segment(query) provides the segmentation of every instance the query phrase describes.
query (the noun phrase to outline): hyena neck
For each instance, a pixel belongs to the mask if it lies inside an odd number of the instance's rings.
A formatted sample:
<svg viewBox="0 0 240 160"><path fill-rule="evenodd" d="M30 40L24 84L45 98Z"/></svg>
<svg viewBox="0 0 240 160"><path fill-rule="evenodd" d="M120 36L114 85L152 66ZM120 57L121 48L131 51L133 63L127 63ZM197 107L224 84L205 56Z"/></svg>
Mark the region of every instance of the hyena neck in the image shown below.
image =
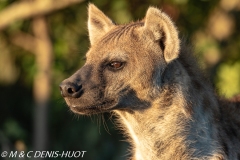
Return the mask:
<svg viewBox="0 0 240 160"><path fill-rule="evenodd" d="M166 77L159 97L145 110L136 110L132 112L120 111L115 111L119 117L120 122L123 126L129 136L129 139L132 143L132 147L134 151L134 158L139 160L154 159L170 159L173 157L178 157L178 159L215 159L213 158L219 159L221 156L221 149L217 138L212 135L217 135L218 129L215 121L218 117L217 100L207 83L202 79L190 72L188 68L186 70L186 66L181 60L173 63L166 73ZM219 151L215 149L219 147Z"/></svg>

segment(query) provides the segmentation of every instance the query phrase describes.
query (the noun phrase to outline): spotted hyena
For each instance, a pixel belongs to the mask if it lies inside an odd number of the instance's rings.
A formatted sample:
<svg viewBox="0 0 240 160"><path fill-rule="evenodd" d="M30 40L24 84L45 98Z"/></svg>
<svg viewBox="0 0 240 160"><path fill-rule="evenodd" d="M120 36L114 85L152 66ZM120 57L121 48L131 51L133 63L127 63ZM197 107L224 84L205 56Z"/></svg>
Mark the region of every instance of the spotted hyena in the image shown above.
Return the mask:
<svg viewBox="0 0 240 160"><path fill-rule="evenodd" d="M180 42L177 29L169 17L157 8L151 7L148 9L145 17L142 21L135 22L124 25L117 25L92 4L89 4L89 10L88 27L91 46L86 55L86 64L70 77L62 82L60 86L61 93L69 107L74 113L81 114L95 114L105 112L114 112L128 137L132 146L133 154L132 159L143 160L163 160L182 159L180 160L205 159L217 160L228 159L235 160L240 159L240 107L239 103L228 102L220 99L215 95L212 86L205 80L194 59L189 52Z"/></svg>

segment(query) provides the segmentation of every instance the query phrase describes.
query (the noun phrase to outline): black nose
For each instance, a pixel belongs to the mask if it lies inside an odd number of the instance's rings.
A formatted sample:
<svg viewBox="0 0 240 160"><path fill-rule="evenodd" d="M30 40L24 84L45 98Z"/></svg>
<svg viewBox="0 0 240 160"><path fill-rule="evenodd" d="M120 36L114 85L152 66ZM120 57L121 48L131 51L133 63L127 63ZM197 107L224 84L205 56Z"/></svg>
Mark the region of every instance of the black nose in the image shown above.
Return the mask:
<svg viewBox="0 0 240 160"><path fill-rule="evenodd" d="M78 85L70 82L65 82L63 81L59 86L61 93L62 96L65 97L79 98L83 92L82 87L82 85Z"/></svg>

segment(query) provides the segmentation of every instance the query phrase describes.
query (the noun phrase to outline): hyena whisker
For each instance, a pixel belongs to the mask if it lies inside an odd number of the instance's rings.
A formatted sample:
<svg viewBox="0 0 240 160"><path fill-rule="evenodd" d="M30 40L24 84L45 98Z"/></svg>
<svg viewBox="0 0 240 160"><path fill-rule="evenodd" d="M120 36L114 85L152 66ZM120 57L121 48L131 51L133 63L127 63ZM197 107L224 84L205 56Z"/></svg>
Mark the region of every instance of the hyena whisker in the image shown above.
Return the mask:
<svg viewBox="0 0 240 160"><path fill-rule="evenodd" d="M102 115L102 120L105 131L110 135L111 135L111 134L106 121L105 118L104 114L100 114Z"/></svg>
<svg viewBox="0 0 240 160"><path fill-rule="evenodd" d="M98 131L101 136L101 114L98 114L97 117L97 121Z"/></svg>
<svg viewBox="0 0 240 160"><path fill-rule="evenodd" d="M74 114L73 119L74 120L75 119L79 120L79 115L78 114Z"/></svg>
<svg viewBox="0 0 240 160"><path fill-rule="evenodd" d="M94 123L94 121L92 117L92 115L88 115L90 118L92 123Z"/></svg>
<svg viewBox="0 0 240 160"><path fill-rule="evenodd" d="M114 126L115 127L116 127L115 122L113 120L114 113L112 112L110 112L110 116L108 118L108 122L110 119L110 121Z"/></svg>

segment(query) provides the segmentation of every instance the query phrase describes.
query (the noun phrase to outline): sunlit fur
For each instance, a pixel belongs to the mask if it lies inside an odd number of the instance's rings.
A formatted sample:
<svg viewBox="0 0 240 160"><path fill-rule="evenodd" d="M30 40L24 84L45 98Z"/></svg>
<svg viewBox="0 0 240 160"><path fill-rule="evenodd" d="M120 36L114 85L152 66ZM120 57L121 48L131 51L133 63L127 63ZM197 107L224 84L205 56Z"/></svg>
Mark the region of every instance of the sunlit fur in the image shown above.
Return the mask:
<svg viewBox="0 0 240 160"><path fill-rule="evenodd" d="M116 25L96 7L90 3L89 10L88 26L91 45L90 49L86 55L87 59L85 65L71 77L63 82L81 83L84 93L79 97L75 98L69 97L65 97L66 102L75 113L84 114L92 114L109 111L114 113L118 118L119 126L127 136L132 147L132 159L141 160L170 160L174 159L189 160L198 160L202 159L219 160L227 159L234 160L240 159L240 104L237 102L228 102L220 99L216 96L212 87L204 77L191 54L190 50L182 43L178 37L178 32L175 26L169 17L158 9L153 7L149 8L144 19L140 21L124 25ZM124 66L118 70L113 70L106 65L112 61L124 61Z"/></svg>

